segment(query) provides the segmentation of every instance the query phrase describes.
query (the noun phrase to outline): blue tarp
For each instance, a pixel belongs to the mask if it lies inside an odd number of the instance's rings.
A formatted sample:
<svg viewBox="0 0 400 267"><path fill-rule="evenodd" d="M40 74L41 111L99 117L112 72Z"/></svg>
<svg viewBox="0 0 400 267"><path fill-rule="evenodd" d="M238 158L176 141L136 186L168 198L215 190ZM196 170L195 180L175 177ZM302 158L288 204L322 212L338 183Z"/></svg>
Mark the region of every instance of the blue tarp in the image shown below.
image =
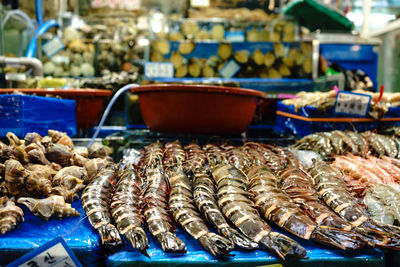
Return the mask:
<svg viewBox="0 0 400 267"><path fill-rule="evenodd" d="M218 259L204 250L199 243L178 227L177 234L185 243L187 248L187 254L163 253L156 239L147 232L150 247L148 250L151 260L134 250L129 243L125 241L126 246L120 251L107 257L108 266L133 266L146 265L173 266L186 264L197 265L213 264L218 265L238 264L242 266L250 266L280 263L284 266L336 266L340 264L355 266L383 266L384 260L384 254L378 249L366 249L355 252L346 252L331 248L325 248L310 241L301 240L285 232L289 236L296 240L306 248L309 259L299 260L290 259L283 261L264 250L260 249L251 252L235 250L231 252L236 256L222 259ZM71 205L81 213L80 217L68 218L60 221L55 219L45 222L33 216L27 209L23 208L25 215L25 220L19 228L8 233L0 238L0 265L4 265L20 257L26 253L42 245L58 236L62 236L84 266L99 266L104 265L106 256L100 247L98 234L89 223L79 201L74 201Z"/></svg>
<svg viewBox="0 0 400 267"><path fill-rule="evenodd" d="M188 83L188 82L196 84L196 83L223 84L235 83L239 84L241 88L253 89L269 93L296 93L302 91L313 91L320 86L317 83L310 79L300 78L295 79L293 78L283 78L279 79L269 78L222 78L218 77L214 78L188 78L148 78L149 80L153 80L162 83Z"/></svg>
<svg viewBox="0 0 400 267"><path fill-rule="evenodd" d="M75 100L60 99L51 97L34 96L26 95L11 95L0 95L0 137L5 136L8 131L12 132L22 139L27 132L36 132L42 135L47 135L48 128L65 132L71 137L77 133L76 125L75 106L76 105Z"/></svg>
<svg viewBox="0 0 400 267"><path fill-rule="evenodd" d="M235 250L231 252L236 256L222 259L218 259L203 249L200 244L185 232L177 228L177 236L185 242L187 249L187 254L182 254L164 253L161 248L156 239L147 233L150 248L147 250L151 259L144 256L129 245L122 250L108 257L107 262L108 266L139 266L143 265L162 266L175 266L188 265L192 266L201 265L221 265L240 264L241 267L248 266L255 266L280 263L284 266L337 266L342 263L345 266L383 266L384 260L383 252L376 249L366 249L355 252L346 252L335 249L328 249L321 246L317 245L310 241L300 240L291 236L294 239L298 240L307 250L308 259L297 260L293 259L281 260L264 250L260 249L253 251L241 251Z"/></svg>
<svg viewBox="0 0 400 267"><path fill-rule="evenodd" d="M24 212L24 219L19 228L13 230L0 237L0 265L5 265L15 260L30 251L57 237L62 236L78 258L81 263L86 266L98 266L104 264L105 258L99 245L99 238L98 234L90 224L79 200L72 202L72 206L80 213L80 217L72 217L61 220L52 219L47 222L35 217L26 207L22 207Z"/></svg>
<svg viewBox="0 0 400 267"><path fill-rule="evenodd" d="M385 125L400 126L400 121L381 121L377 120L372 122L371 121L365 122L329 122L321 120L322 121L306 121L288 117L277 114L276 117L276 123L274 129L275 132L279 134L294 134L298 136L305 136L317 132L337 130L350 130L362 132L363 131L372 130ZM310 118L322 118L345 117L349 117L348 115L334 114L334 108L327 109L326 112L322 112L315 107L311 106L301 107L298 112L296 112L293 105L285 105L280 100L277 104L277 111L280 111L305 117ZM400 118L400 107L389 108L389 109L383 118ZM363 116L352 115L352 117L358 118L362 118Z"/></svg>

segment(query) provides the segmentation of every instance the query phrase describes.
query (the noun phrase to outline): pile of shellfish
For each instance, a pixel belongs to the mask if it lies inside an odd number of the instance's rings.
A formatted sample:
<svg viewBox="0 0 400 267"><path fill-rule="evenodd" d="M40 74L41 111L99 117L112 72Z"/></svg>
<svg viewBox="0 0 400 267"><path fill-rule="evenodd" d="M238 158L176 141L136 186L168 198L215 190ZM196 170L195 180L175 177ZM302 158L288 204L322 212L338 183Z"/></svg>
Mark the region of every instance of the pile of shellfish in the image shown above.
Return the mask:
<svg viewBox="0 0 400 267"><path fill-rule="evenodd" d="M79 216L79 213L69 203L78 198L78 194L92 179L100 168L113 160L109 157L111 150L99 143L95 143L88 148L75 148L71 139L66 133L53 130L49 130L48 135L43 137L36 133L29 133L21 140L12 132L7 133L8 144L0 142L0 233L4 234L18 226L23 220L24 212L17 204L25 205L34 215L46 221L53 217L59 219L72 216Z"/></svg>
<svg viewBox="0 0 400 267"><path fill-rule="evenodd" d="M375 155L379 157L386 156L393 158L400 158L400 139L395 132L395 134L379 134L372 131L367 131L359 133L347 130L345 131L336 130L329 132L319 132L308 135L298 140L294 146L294 148L301 150L311 150L320 154L323 159L328 160L332 159L336 155L343 155L349 153L362 156L365 155ZM393 131L397 130L393 127Z"/></svg>
<svg viewBox="0 0 400 267"><path fill-rule="evenodd" d="M163 144L159 140L143 148L140 154L134 162L127 160L122 164L110 164L102 168L83 191L81 198L81 202L91 224L98 231L103 245L111 252L119 250L123 245L122 234L135 249L148 256L146 251L149 246L145 228L157 239L163 251L171 253L186 253L186 245L174 232L178 225L207 251L216 257L233 256L230 252L235 248L247 250L263 249L269 251L282 259L289 258L306 258L307 251L300 243L290 238L285 231L305 240L311 240L321 245L346 250L357 250L368 247L400 249L400 228L379 222L373 219L362 204L347 187L340 172L323 161L316 161L311 168L306 168L292 152L284 148L257 143L246 143L240 146L206 144L202 147L196 143L191 143L184 146L178 141ZM279 232L273 230L270 225L279 227L283 230Z"/></svg>

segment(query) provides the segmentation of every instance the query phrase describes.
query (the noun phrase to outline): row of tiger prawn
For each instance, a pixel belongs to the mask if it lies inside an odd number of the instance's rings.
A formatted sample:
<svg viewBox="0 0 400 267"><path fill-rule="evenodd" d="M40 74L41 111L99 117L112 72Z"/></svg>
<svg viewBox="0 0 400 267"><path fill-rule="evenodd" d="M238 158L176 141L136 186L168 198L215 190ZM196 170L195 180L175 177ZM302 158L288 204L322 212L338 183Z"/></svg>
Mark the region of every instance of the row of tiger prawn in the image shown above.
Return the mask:
<svg viewBox="0 0 400 267"><path fill-rule="evenodd" d="M378 134L371 131L367 131L360 133L346 130L346 131L335 130L330 132L319 132L308 135L297 141L294 146L296 149L311 150L316 152L321 155L321 157L327 160L330 159L336 155L342 155L347 153L351 153L355 155L363 155L370 154L380 156L386 156L394 158L400 158L400 138L393 133L394 130L386 131L387 134Z"/></svg>
<svg viewBox="0 0 400 267"><path fill-rule="evenodd" d="M362 202L365 204L369 212L373 218L384 223L391 224L400 223L400 161L397 159L386 157L377 158L372 156L361 157L352 155L336 156L334 160L330 165L341 172L340 176L346 184L348 189Z"/></svg>
<svg viewBox="0 0 400 267"><path fill-rule="evenodd" d="M373 218L381 222L391 224L400 224L400 189L399 185L400 181L400 161L397 159L400 155L400 150L399 127L391 127L393 128L383 129L383 134L379 134L369 131L361 133L349 131L336 131L315 133L304 137L296 142L293 148L300 149L313 150L326 160L332 160L332 167L341 172L340 176L346 184L349 190L367 207L368 211Z"/></svg>
<svg viewBox="0 0 400 267"><path fill-rule="evenodd" d="M159 141L145 147L138 163L132 164L126 162L124 166L110 165L103 168L86 188L81 197L82 203L90 222L99 233L103 244L111 251L117 250L123 245L121 235L125 235L133 247L147 256L148 241L144 229L145 224L152 235L156 237L163 251L182 253L186 252L186 245L173 233L177 223L206 250L216 256L229 256L234 247L247 250L252 250L261 247L283 259L287 257L306 258L306 250L297 242L285 235L274 231L268 223L272 223L303 239L308 239L326 246L349 250L357 250L367 246L382 248L400 249L400 231L396 227L377 222L370 218L365 210L347 189L338 172L323 162L316 162L312 169L307 173L294 155L284 148L269 146L257 143L247 143L240 147L208 145L201 147L197 144L193 143L184 147L176 140L162 145Z"/></svg>

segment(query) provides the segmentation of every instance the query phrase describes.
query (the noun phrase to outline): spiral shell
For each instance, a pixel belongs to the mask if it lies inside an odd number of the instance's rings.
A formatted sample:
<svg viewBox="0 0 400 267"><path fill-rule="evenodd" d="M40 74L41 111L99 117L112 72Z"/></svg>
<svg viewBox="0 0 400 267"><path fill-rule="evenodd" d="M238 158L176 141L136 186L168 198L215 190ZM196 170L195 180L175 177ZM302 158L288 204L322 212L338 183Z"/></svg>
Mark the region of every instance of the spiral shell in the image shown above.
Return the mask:
<svg viewBox="0 0 400 267"><path fill-rule="evenodd" d="M29 158L28 155L24 149L24 140L20 140L16 135L10 132L8 132L6 136L8 139L10 144L9 145L10 149L11 148L13 154L19 161L23 163L27 163L29 162Z"/></svg>
<svg viewBox="0 0 400 267"><path fill-rule="evenodd" d="M54 130L48 130L48 134L52 139L53 143L60 144L64 145L64 146L68 147L69 150L73 150L74 148L73 142L71 138L64 132L62 132Z"/></svg>
<svg viewBox="0 0 400 267"><path fill-rule="evenodd" d="M12 159L5 161L5 180L6 186L10 194L16 196L21 194L25 188L24 185L25 178L29 176L29 172L25 169L19 161Z"/></svg>
<svg viewBox="0 0 400 267"><path fill-rule="evenodd" d="M9 140L10 146L19 146L23 145L23 142L25 141L21 141L14 133L10 132L9 131L6 135L7 139Z"/></svg>
<svg viewBox="0 0 400 267"><path fill-rule="evenodd" d="M51 137L49 136L44 136L41 140L41 144L46 147L50 144L54 143L53 142Z"/></svg>
<svg viewBox="0 0 400 267"><path fill-rule="evenodd" d="M56 143L65 135L67 134L64 132L49 129L48 132L48 136L50 136L52 140L53 143Z"/></svg>
<svg viewBox="0 0 400 267"><path fill-rule="evenodd" d="M33 171L29 171L30 175L26 177L25 182L25 188L30 194L31 195L44 196L48 196L51 192L52 185L51 182L51 174L47 173L45 169L39 170L40 169Z"/></svg>
<svg viewBox="0 0 400 267"><path fill-rule="evenodd" d="M85 168L77 166L69 166L71 167L66 167L57 172L57 173L53 178L53 185L58 185L62 184L62 181L64 177L71 176L81 180L86 180L88 175L88 174Z"/></svg>
<svg viewBox="0 0 400 267"><path fill-rule="evenodd" d="M66 146L59 144L57 144L49 143L46 148L46 157L49 161L57 163L64 167L68 165L72 156L72 154Z"/></svg>
<svg viewBox="0 0 400 267"><path fill-rule="evenodd" d="M8 232L16 227L24 220L23 216L24 216L22 209L15 204L14 198L9 199L7 198L9 197L5 196L0 198L0 234L4 234Z"/></svg>
<svg viewBox="0 0 400 267"><path fill-rule="evenodd" d="M71 202L74 200L79 198L78 192L84 188L85 186L82 182L82 180L80 180L75 177L69 176L63 181L66 181L71 189L67 189L69 188L63 186L59 186L53 187L50 195L55 195L62 196L66 202Z"/></svg>
<svg viewBox="0 0 400 267"><path fill-rule="evenodd" d="M81 167L75 166L69 166L71 167L66 167L61 170L54 176L53 181L53 185L56 186L52 191L52 194L64 196L65 201L70 202L76 197L78 197L77 193L84 188L83 182L87 177L87 173L85 169Z"/></svg>
<svg viewBox="0 0 400 267"><path fill-rule="evenodd" d="M33 149L28 152L29 161L33 163L39 163L45 165L49 165L52 163L45 157L44 152L38 149Z"/></svg>
<svg viewBox="0 0 400 267"><path fill-rule="evenodd" d="M85 157L78 153L74 152L73 153L72 157L70 161L71 165L83 167L89 160L89 159Z"/></svg>
<svg viewBox="0 0 400 267"><path fill-rule="evenodd" d="M15 156L13 154L12 148L9 146L0 141L0 162L4 162L9 159L15 159Z"/></svg>
<svg viewBox="0 0 400 267"><path fill-rule="evenodd" d="M29 164L25 165L26 170L30 171L28 172L33 172L40 171L48 180L52 181L53 178L61 168L61 166L53 165L54 164L49 165L33 164Z"/></svg>
<svg viewBox="0 0 400 267"><path fill-rule="evenodd" d="M91 146L88 147L88 152L89 158L107 158L112 152L111 148L105 146L98 142L94 142Z"/></svg>
<svg viewBox="0 0 400 267"><path fill-rule="evenodd" d="M87 148L85 147L76 147L74 150L74 152L82 156L82 157L87 158L89 157L89 153Z"/></svg>
<svg viewBox="0 0 400 267"><path fill-rule="evenodd" d="M39 150L44 153L45 151L45 147L40 143L30 143L30 144L25 146L24 149L27 153L31 151L32 150Z"/></svg>
<svg viewBox="0 0 400 267"><path fill-rule="evenodd" d="M25 144L27 147L30 144L34 143L37 144L41 142L42 138L39 134L35 132L30 132L32 133L27 133L24 138Z"/></svg>
<svg viewBox="0 0 400 267"><path fill-rule="evenodd" d="M38 199L26 197L19 198L17 202L24 205L36 216L46 221L53 217L60 219L67 217L76 216L81 215L75 209L71 207L71 204L65 203L63 196L54 195L44 199Z"/></svg>

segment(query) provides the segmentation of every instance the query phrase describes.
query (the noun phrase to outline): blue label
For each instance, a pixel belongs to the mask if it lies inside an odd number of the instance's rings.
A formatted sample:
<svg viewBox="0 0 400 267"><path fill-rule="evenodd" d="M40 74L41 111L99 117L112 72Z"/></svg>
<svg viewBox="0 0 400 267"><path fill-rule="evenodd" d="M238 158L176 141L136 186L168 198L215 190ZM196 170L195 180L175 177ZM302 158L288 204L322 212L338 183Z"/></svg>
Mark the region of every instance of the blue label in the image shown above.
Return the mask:
<svg viewBox="0 0 400 267"><path fill-rule="evenodd" d="M225 34L225 39L230 42L244 42L245 40L245 35L244 31L227 31Z"/></svg>
<svg viewBox="0 0 400 267"><path fill-rule="evenodd" d="M82 266L72 251L67 245L65 241L62 237L58 237L26 254L17 260L6 266L9 267L50 267L48 266L57 267L82 267Z"/></svg>
<svg viewBox="0 0 400 267"><path fill-rule="evenodd" d="M58 38L57 36L52 39L48 41L43 45L42 44L42 49L45 54L49 59L61 50L65 48L65 47L62 41L59 37Z"/></svg>
<svg viewBox="0 0 400 267"><path fill-rule="evenodd" d="M369 111L371 99L371 95L349 92L340 91L336 96L335 108L334 109L335 113L338 114L351 115L366 116L368 111Z"/></svg>
<svg viewBox="0 0 400 267"><path fill-rule="evenodd" d="M153 78L172 78L174 75L174 67L173 63L169 62L146 62L144 66L144 73L146 77Z"/></svg>
<svg viewBox="0 0 400 267"><path fill-rule="evenodd" d="M234 60L230 60L225 64L219 72L222 77L226 78L230 78L234 76L240 69L240 67Z"/></svg>

